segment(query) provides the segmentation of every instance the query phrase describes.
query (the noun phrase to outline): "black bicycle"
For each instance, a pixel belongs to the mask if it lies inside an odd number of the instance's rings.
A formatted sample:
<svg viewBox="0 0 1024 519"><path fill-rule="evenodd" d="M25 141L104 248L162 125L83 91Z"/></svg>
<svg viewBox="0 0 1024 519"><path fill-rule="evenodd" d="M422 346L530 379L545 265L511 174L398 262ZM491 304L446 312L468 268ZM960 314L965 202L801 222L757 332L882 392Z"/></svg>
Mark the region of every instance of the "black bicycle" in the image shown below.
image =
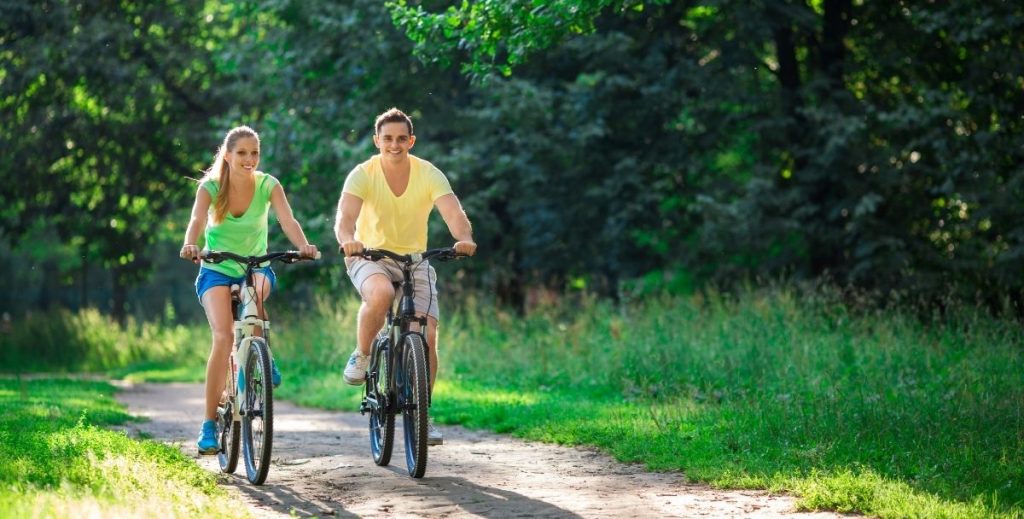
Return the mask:
<svg viewBox="0 0 1024 519"><path fill-rule="evenodd" d="M273 414L272 354L270 347L269 320L259 319L253 271L271 260L292 263L303 260L320 259L301 256L297 251L273 252L260 256L241 256L230 252L204 251L199 257L210 264L232 259L245 267L245 278L241 286L233 284L231 291L234 322L234 353L229 359L227 389L227 397L217 410L218 417L219 443L218 460L221 470L226 473L233 473L237 466L240 436L247 478L253 484L263 484L268 474L272 450ZM253 335L256 327L262 328L262 336ZM243 395L242 402L237 401L239 394ZM239 384L239 371L243 375Z"/></svg>
<svg viewBox="0 0 1024 519"><path fill-rule="evenodd" d="M416 315L413 296L414 292L412 274L423 262L432 259L445 261L463 257L451 248L439 248L416 254L402 255L379 249L365 249L361 256L372 261L393 260L402 271L403 281L393 283L396 291L401 290L401 296L387 313L385 325L373 342L363 399L360 408L361 414L369 413L370 446L374 462L381 467L389 464L394 440L395 418L398 413L402 413L407 469L411 477L420 478L424 475L427 462L428 411L429 405L429 360L426 353L426 339L421 331L426 329L427 317ZM417 330L410 329L413 323L420 325Z"/></svg>

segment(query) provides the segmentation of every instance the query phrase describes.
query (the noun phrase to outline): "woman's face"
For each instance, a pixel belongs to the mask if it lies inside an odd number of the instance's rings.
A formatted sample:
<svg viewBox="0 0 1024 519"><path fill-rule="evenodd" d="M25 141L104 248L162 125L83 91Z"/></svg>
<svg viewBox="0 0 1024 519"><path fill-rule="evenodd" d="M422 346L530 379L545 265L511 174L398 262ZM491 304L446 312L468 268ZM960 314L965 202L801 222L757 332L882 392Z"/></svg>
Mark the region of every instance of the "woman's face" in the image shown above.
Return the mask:
<svg viewBox="0 0 1024 519"><path fill-rule="evenodd" d="M257 168L259 161L259 141L253 137L241 137L235 143L233 149L228 150L225 155L225 159L228 163L231 171L253 173Z"/></svg>

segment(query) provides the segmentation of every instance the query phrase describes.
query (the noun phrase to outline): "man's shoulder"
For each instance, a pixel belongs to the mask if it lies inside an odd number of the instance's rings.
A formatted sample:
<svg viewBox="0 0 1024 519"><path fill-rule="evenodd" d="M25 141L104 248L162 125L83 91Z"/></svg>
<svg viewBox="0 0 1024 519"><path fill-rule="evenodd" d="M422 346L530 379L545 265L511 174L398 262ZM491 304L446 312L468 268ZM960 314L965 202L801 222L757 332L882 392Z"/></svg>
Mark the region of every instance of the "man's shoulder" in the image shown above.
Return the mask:
<svg viewBox="0 0 1024 519"><path fill-rule="evenodd" d="M354 174L359 173L369 175L380 169L379 161L379 157L375 155L360 163L353 167L350 174Z"/></svg>
<svg viewBox="0 0 1024 519"><path fill-rule="evenodd" d="M430 162L414 155L410 154L409 158L413 165L413 169L416 169L424 173L433 174L443 174L440 169Z"/></svg>

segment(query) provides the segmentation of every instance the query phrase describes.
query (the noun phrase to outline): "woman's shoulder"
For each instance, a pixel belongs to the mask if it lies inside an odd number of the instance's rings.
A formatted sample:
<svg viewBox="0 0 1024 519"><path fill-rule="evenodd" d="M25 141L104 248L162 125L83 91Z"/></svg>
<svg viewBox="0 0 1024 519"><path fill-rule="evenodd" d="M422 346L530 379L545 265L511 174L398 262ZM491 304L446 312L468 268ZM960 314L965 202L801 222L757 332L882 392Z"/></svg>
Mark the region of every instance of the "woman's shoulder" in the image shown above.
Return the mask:
<svg viewBox="0 0 1024 519"><path fill-rule="evenodd" d="M212 178L204 178L199 181L199 187L205 190L214 195L219 191L220 185L218 181Z"/></svg>
<svg viewBox="0 0 1024 519"><path fill-rule="evenodd" d="M255 171L254 173L255 181L258 186L272 187L281 183L275 176L265 172L261 171Z"/></svg>

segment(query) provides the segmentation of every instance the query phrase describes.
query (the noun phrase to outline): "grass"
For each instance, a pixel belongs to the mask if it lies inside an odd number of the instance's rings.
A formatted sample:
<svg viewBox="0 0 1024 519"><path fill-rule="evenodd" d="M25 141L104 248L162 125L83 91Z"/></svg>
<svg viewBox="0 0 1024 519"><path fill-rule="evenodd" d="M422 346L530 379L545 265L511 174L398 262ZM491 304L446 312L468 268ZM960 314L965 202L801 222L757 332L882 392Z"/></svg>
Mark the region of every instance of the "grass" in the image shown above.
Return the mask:
<svg viewBox="0 0 1024 519"><path fill-rule="evenodd" d="M137 441L105 427L127 423L131 418L112 398L115 388L107 383L61 379L25 379L0 379L0 507L5 517L248 517L246 513L217 486L215 476L203 470L174 447L150 441Z"/></svg>
<svg viewBox="0 0 1024 519"><path fill-rule="evenodd" d="M804 293L785 288L746 291L735 298L710 291L687 298L656 298L621 306L585 299L536 308L522 317L470 300L463 311L449 313L442 328L441 373L431 414L441 423L457 423L555 443L596 445L623 461L644 463L653 470L679 470L690 479L719 487L769 489L797 494L801 508L864 513L881 517L1024 517L1024 334L1019 325L964 308L930 320L896 310L856 313L827 291ZM360 390L343 385L339 374L354 344L355 302L323 303L304 315L277 315L273 345L286 379L277 396L320 407L356 410ZM192 362L201 379L202 360Z"/></svg>

